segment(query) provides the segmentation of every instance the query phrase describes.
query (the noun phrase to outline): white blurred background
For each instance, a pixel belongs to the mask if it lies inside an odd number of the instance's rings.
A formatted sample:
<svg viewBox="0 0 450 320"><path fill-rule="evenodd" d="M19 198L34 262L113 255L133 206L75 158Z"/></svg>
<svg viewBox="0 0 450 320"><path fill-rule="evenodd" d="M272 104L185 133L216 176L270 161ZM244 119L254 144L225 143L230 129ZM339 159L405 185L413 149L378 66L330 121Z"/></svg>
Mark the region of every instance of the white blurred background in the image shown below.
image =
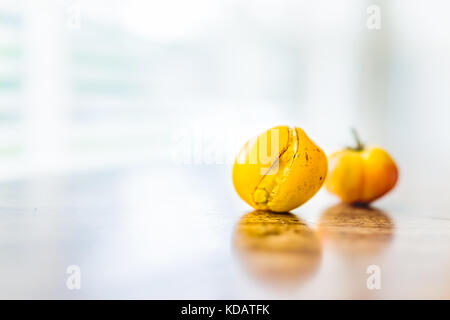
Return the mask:
<svg viewBox="0 0 450 320"><path fill-rule="evenodd" d="M356 127L364 141L385 147L400 165L400 182L394 192L379 202L388 209L423 215L450 211L450 197L445 195L450 177L450 3L444 0L348 1L318 0L167 0L163 1L49 0L0 0L0 187L3 218L9 221L0 234L3 252L9 254L1 266L3 297L44 296L50 278L66 294L64 268L71 263L84 262L84 268L105 281L88 289L88 297L150 295L140 285L147 280L154 291L149 297L173 297L173 292L180 293L173 274L178 274L179 285L195 290L180 297L250 297L236 294L216 271L228 268L229 256L214 253L230 251L228 240L239 217L249 209L233 191L230 174L231 160L245 140L271 127L282 124L301 127L328 153L352 143L350 127ZM381 14L380 29L367 28L371 5L377 5ZM108 170L143 167L151 169L116 179ZM37 205L80 205L88 198L89 210L70 207L45 209ZM324 199L320 195L299 210L319 214L314 205ZM49 177L82 174L73 180L45 180ZM185 277L180 268L195 277Z"/></svg>
<svg viewBox="0 0 450 320"><path fill-rule="evenodd" d="M222 148L220 143L225 135L234 135L238 143L274 125L285 124L303 127L317 143L330 152L352 142L348 128L355 126L365 141L385 146L401 164L402 184L410 199L420 200L424 190L439 189L434 182L450 178L450 130L447 123L450 113L450 20L447 15L450 6L447 1L325 1L269 0L247 1L228 0L162 1L50 1L2 0L0 9L0 180L59 172L172 161L174 151L186 143L181 139L193 140L196 132L214 149ZM381 29L367 29L367 8L374 3L381 9ZM437 196L433 203L447 205L450 201Z"/></svg>

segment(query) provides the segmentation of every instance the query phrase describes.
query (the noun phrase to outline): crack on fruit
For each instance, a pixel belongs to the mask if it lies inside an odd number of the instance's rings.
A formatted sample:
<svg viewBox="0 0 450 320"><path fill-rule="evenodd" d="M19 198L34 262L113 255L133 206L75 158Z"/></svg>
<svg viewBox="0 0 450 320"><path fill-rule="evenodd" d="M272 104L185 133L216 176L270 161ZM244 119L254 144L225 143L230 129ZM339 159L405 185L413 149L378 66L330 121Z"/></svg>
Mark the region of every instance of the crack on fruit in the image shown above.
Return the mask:
<svg viewBox="0 0 450 320"><path fill-rule="evenodd" d="M285 148L279 152L279 154L277 158L267 170L263 175L257 185L254 192L253 193L257 190L259 186L262 182L267 175L268 177L268 173L274 168L277 163L277 165L279 164L279 160L283 155L289 148L291 143L291 139L290 134L288 138L288 143L287 143ZM291 130L290 127L289 130Z"/></svg>
<svg viewBox="0 0 450 320"><path fill-rule="evenodd" d="M289 134L287 146L280 154L279 156L272 166L266 173L270 172L277 163L279 172L273 175L265 175L261 180L257 186L252 196L255 202L259 205L263 205L263 209L268 209L270 203L276 196L278 191L280 187L285 181L289 175L291 169L293 165L294 161L297 157L300 143L299 142L299 138L295 128L289 128ZM292 149L293 154L291 158L284 161L286 163L280 164L280 160L286 152L294 147L293 151ZM271 178L272 180L268 182L270 191L265 187L261 188L261 186L266 180ZM257 199L260 200L266 200L263 202L258 202ZM261 192L266 193L263 197Z"/></svg>
<svg viewBox="0 0 450 320"><path fill-rule="evenodd" d="M253 197L254 199L257 204L263 204L267 203L269 194L268 194L267 190L263 189L258 189L254 191Z"/></svg>

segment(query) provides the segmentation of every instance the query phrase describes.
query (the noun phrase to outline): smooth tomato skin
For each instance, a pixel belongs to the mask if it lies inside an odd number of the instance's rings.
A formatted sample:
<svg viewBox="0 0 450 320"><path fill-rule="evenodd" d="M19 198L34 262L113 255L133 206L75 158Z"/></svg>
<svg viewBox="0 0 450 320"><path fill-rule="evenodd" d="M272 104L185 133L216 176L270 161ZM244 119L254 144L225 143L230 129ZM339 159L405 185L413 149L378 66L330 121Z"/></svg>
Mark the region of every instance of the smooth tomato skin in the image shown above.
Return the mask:
<svg viewBox="0 0 450 320"><path fill-rule="evenodd" d="M329 160L329 173L326 184L327 190L336 195L345 203L363 203L367 204L381 197L394 188L397 182L399 174L397 164L386 151L378 147L370 147L361 151L357 151L349 149L341 150L330 155Z"/></svg>

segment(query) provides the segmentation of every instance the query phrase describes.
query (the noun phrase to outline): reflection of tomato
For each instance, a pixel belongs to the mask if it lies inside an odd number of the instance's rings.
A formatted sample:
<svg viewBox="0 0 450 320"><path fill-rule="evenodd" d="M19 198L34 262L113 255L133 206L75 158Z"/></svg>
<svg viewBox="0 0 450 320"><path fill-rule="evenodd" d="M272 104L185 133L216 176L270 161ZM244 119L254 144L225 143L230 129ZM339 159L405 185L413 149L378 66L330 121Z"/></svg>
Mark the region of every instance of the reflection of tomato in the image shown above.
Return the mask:
<svg viewBox="0 0 450 320"><path fill-rule="evenodd" d="M306 202L321 188L325 180L328 167L326 154L315 144L309 138L301 128L290 128L286 126L280 126L268 130L246 144L242 149L237 158L233 168L233 181L235 189L241 198L255 209L282 212L294 209Z"/></svg>
<svg viewBox="0 0 450 320"><path fill-rule="evenodd" d="M314 275L320 264L322 252L320 240L315 231L302 220L293 214L289 213L276 213L265 211L254 211L243 216L236 226L234 238L234 247L244 267L258 278L275 286L287 287L294 286Z"/></svg>
<svg viewBox="0 0 450 320"><path fill-rule="evenodd" d="M394 237L395 229L394 223L387 213L375 208L364 205L357 205L344 203L340 203L326 209L322 214L318 222L316 230L321 239L343 254L349 254L354 258L361 258L373 255L382 252L390 243Z"/></svg>
<svg viewBox="0 0 450 320"><path fill-rule="evenodd" d="M398 169L394 161L386 151L378 147L371 147L365 148L359 141L355 132L358 145L355 149L348 148L331 154L329 158L330 167L326 187L330 192L337 195L343 202L350 203L369 203L381 197L394 187L398 178Z"/></svg>

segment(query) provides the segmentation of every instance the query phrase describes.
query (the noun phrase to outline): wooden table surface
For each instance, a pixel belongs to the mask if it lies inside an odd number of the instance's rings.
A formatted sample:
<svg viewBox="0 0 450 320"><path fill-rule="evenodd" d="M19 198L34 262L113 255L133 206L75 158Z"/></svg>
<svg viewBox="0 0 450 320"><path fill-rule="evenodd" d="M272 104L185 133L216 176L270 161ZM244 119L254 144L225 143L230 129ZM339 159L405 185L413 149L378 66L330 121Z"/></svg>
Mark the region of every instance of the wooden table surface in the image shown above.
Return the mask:
<svg viewBox="0 0 450 320"><path fill-rule="evenodd" d="M369 208L343 205L323 190L307 204L287 214L255 212L239 199L233 190L228 167L195 165L135 169L38 178L0 184L0 298L53 298L74 299L87 298L190 299L392 299L401 298L450 299L450 213L444 209L431 209L426 212L409 204L407 197L396 197L395 192ZM78 265L81 271L81 290L69 290L66 285L69 265Z"/></svg>

